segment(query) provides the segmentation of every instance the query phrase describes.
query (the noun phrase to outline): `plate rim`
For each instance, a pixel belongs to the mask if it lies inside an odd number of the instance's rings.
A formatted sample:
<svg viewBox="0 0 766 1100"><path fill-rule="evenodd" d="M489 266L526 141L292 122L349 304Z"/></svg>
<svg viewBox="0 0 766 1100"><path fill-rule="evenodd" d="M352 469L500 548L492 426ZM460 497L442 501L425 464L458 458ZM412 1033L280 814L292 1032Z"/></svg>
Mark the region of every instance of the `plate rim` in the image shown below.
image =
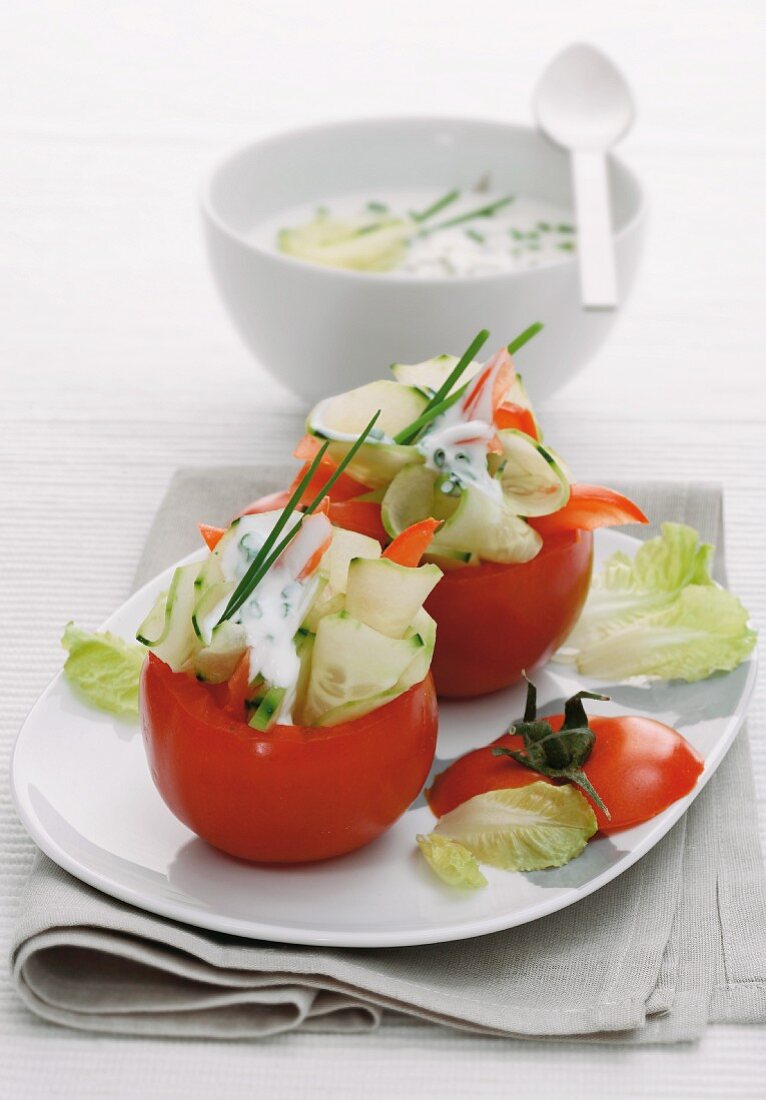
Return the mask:
<svg viewBox="0 0 766 1100"><path fill-rule="evenodd" d="M319 947L380 949L462 941L528 924L575 904L607 885L625 872L656 846L690 807L722 762L744 725L757 678L759 651L757 644L745 663L748 669L739 708L725 737L717 741L693 790L655 818L656 825L631 851L588 881L557 896L533 904L516 914L502 914L470 920L458 925L438 925L415 932L321 932L316 929L280 926L242 918L228 918L185 902L175 902L143 894L120 881L81 863L56 841L44 827L21 790L22 785L17 774L19 747L35 712L42 707L63 678L63 669L55 675L31 707L14 740L9 770L12 801L20 821L40 850L67 873L104 894L146 912L204 930L255 941ZM156 575L129 596L98 629L104 631L129 601L139 598L176 567L204 556L203 549L189 554ZM643 541L622 531L610 533L637 545Z"/></svg>

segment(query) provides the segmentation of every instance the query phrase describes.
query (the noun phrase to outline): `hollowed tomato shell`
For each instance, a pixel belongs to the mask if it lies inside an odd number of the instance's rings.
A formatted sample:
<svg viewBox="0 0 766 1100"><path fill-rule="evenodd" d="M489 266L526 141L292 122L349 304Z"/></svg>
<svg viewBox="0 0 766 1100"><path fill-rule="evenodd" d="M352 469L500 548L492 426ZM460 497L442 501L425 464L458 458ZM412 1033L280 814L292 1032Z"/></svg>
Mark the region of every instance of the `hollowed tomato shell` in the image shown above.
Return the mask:
<svg viewBox="0 0 766 1100"><path fill-rule="evenodd" d="M172 813L205 841L235 857L258 862L308 862L333 857L366 845L390 827L410 805L423 786L433 760L438 722L435 689L430 676L398 698L363 717L328 728L277 725L264 734L253 729L221 706L214 691L150 655L142 672L140 692L141 725L153 781Z"/></svg>
<svg viewBox="0 0 766 1100"><path fill-rule="evenodd" d="M519 680L522 673L547 660L565 639L577 621L588 592L593 562L593 536L587 531L571 531L546 540L536 558L522 564L487 563L448 570L428 598L425 607L439 625L432 669L439 697L476 697L498 690Z"/></svg>

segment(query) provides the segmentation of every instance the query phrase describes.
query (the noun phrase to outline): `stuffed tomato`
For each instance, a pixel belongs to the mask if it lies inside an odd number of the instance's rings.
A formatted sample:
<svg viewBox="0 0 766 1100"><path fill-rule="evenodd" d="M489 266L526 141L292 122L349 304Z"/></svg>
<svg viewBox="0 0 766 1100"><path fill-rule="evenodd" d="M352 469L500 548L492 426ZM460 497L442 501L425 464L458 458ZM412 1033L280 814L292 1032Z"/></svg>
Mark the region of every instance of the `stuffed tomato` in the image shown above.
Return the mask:
<svg viewBox="0 0 766 1100"><path fill-rule="evenodd" d="M218 701L208 686L150 656L142 672L141 695L142 728L153 780L167 805L183 823L214 846L236 857L263 862L317 861L356 849L378 837L406 811L424 784L433 759L437 725L435 690L430 676L387 703L366 714L329 727L276 724L267 732L259 732Z"/></svg>
<svg viewBox="0 0 766 1100"><path fill-rule="evenodd" d="M573 629L587 596L592 566L592 530L602 526L647 521L636 505L611 489L575 483L563 460L541 439L541 432L511 357L540 327L533 327L482 365L473 357L488 335L482 332L461 359L445 355L414 365L394 364L394 377L324 400L309 413L306 433L295 454L307 461L323 445L323 478L346 459L360 429L374 408L382 410L374 430L345 467L329 508L337 524L387 540L429 517L437 525L426 559L444 570L444 581L429 595L425 606L439 626L433 668L438 694L447 697L478 696L517 682L522 672L547 659Z"/></svg>
<svg viewBox="0 0 766 1100"><path fill-rule="evenodd" d="M429 669L435 641L435 623L422 605L442 575L436 564L417 564L433 530L418 524L383 555L379 541L332 526L321 491L304 513L293 507L299 496L292 493L286 509L242 515L227 529L201 528L211 552L205 560L178 567L170 585L139 629L138 638L151 650L141 677L140 708L143 734L154 782L171 811L202 838L233 856L264 862L297 862L323 859L348 852L376 838L404 812L421 789L433 759L437 728L435 691Z"/></svg>

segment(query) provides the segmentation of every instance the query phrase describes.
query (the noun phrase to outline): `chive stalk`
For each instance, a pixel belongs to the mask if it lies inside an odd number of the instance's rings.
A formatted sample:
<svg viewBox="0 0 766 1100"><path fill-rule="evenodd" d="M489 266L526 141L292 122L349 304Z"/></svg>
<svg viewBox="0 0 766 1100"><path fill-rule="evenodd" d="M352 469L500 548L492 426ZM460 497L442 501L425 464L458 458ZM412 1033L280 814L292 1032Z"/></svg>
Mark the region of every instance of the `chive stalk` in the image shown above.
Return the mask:
<svg viewBox="0 0 766 1100"><path fill-rule="evenodd" d="M433 395L419 417L395 436L394 441L398 444L406 445L412 442L420 429L438 414L437 406L441 405L444 399L468 366L473 360L475 355L489 338L489 331L485 329L477 335L437 392Z"/></svg>
<svg viewBox="0 0 766 1100"><path fill-rule="evenodd" d="M316 456L285 507L279 519L233 593L218 623L229 619L241 607L302 527L304 517L314 512L348 465L364 442L382 412L378 409L331 476L307 507L300 519L286 534L275 547L275 542L289 520L318 467L329 445L327 440Z"/></svg>
<svg viewBox="0 0 766 1100"><path fill-rule="evenodd" d="M428 227L421 231L425 235L429 235L443 229L452 227L477 218L485 218L493 216L496 212L514 201L515 196L507 196L492 203L455 217L432 227Z"/></svg>
<svg viewBox="0 0 766 1100"><path fill-rule="evenodd" d="M538 333L544 328L542 323L536 322L531 325L512 341L507 347L509 354L513 355Z"/></svg>
<svg viewBox="0 0 766 1100"><path fill-rule="evenodd" d="M422 223L458 199L460 195L460 189L453 189L421 212L410 212L410 218L417 223Z"/></svg>

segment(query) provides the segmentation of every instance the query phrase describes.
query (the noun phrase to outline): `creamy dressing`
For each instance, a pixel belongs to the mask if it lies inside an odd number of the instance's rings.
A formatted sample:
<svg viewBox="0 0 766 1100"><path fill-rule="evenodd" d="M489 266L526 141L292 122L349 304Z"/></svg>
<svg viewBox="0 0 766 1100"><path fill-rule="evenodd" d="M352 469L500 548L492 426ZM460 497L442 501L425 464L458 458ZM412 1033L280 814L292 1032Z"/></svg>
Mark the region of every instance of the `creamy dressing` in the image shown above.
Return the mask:
<svg viewBox="0 0 766 1100"><path fill-rule="evenodd" d="M416 445L418 451L425 457L425 466L441 475L440 489L447 495L463 487L473 487L500 504L503 498L502 488L498 480L490 475L487 462L489 444L496 432L485 420L464 420L462 404L458 402L430 424Z"/></svg>
<svg viewBox="0 0 766 1100"><path fill-rule="evenodd" d="M230 620L243 626L250 662L250 679L260 674L268 684L286 691L280 712L280 722L289 724L300 670L300 663L294 639L317 594L319 583L317 574L301 579L300 574L306 563L320 549L331 528L325 516L316 515L304 521L303 528ZM282 510L241 517L232 537L227 539L219 558L225 580L238 583L282 514ZM228 595L205 619L203 629L207 635L217 623L228 601ZM293 512L280 537L294 527L301 517Z"/></svg>
<svg viewBox="0 0 766 1100"><path fill-rule="evenodd" d="M571 257L576 248L576 233L570 209L519 193L512 196L512 201L500 206L510 193L481 188L466 191L425 220L415 221L410 214L424 212L442 197L431 188L414 188L334 196L324 201L287 210L259 224L253 232L253 239L264 247L280 251L280 232L285 229L298 230L315 222L318 217L346 222L358 233L393 219L402 219L404 226L402 238L407 243L389 270L393 273L417 277L454 277L528 270L560 262ZM500 207L489 216L479 216L450 225L452 221L472 212L496 205ZM328 255L327 264L364 270L379 270L372 262L364 265L335 261Z"/></svg>

